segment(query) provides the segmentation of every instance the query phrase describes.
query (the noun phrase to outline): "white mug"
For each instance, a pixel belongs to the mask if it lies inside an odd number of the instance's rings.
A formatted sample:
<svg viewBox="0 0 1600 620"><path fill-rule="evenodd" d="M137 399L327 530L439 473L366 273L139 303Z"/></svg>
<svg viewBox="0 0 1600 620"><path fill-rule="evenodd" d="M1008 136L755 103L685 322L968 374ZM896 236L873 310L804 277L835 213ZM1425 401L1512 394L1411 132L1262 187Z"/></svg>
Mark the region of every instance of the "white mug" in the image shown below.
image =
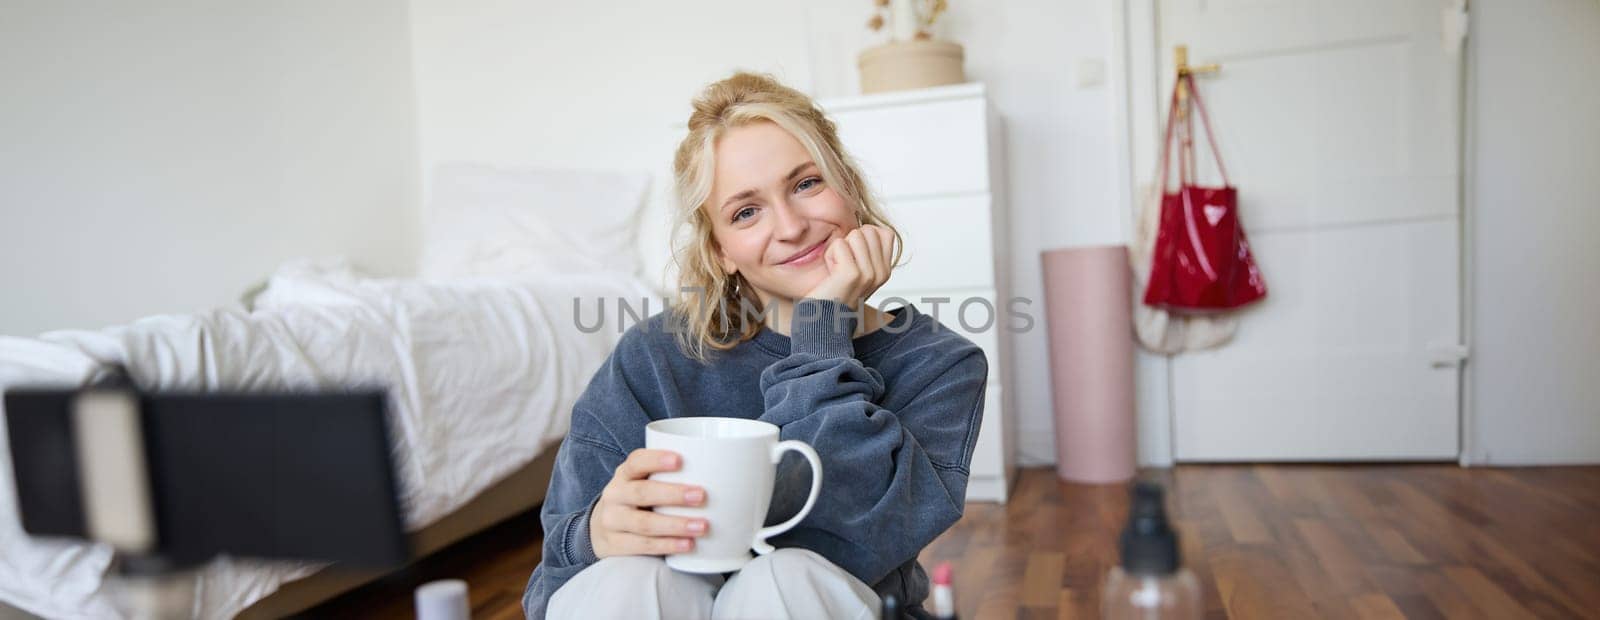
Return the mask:
<svg viewBox="0 0 1600 620"><path fill-rule="evenodd" d="M707 533L697 538L693 551L666 556L666 563L674 569L691 573L722 573L740 570L752 557L750 549L765 555L775 549L765 541L794 527L810 512L818 496L822 480L821 462L813 448L801 441L779 441L779 427L766 422L728 417L685 417L654 421L646 426L646 447L679 453L681 466L677 471L652 473L650 479L705 488L705 500L701 506L657 506L656 513L704 519L709 523ZM812 485L806 502L797 514L781 524L762 528L772 496L777 466L784 452L793 450L806 457L812 469Z"/></svg>

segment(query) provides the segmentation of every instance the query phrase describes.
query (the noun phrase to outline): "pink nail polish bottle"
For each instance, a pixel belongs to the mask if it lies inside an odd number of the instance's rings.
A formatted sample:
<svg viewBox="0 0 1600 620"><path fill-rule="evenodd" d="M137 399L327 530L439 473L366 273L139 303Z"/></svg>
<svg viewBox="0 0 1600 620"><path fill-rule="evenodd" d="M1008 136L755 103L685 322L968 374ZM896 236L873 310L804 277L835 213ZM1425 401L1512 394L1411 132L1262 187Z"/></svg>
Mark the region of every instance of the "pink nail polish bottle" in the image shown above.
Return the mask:
<svg viewBox="0 0 1600 620"><path fill-rule="evenodd" d="M953 568L949 562L943 562L936 568L932 579L931 604L930 613L939 620L957 620L957 614L954 601L953 584Z"/></svg>

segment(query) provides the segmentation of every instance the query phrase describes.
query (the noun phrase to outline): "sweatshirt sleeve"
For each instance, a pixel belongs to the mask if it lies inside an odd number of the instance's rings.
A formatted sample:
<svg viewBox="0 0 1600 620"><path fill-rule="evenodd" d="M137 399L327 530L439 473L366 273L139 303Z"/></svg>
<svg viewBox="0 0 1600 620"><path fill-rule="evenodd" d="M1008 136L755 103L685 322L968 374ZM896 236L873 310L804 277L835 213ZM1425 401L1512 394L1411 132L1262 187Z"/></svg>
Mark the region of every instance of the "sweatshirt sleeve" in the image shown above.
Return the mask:
<svg viewBox="0 0 1600 620"><path fill-rule="evenodd" d="M542 619L551 596L572 577L598 561L590 538L588 517L601 492L627 453L604 428L592 412L607 411L612 415L645 414L623 378L614 352L580 397L572 412L572 427L558 449L550 484L540 514L544 535L541 560L531 576L523 598L524 612L529 619Z"/></svg>
<svg viewBox="0 0 1600 620"><path fill-rule="evenodd" d="M799 526L776 539L780 546L800 546L820 553L869 585L875 583L912 558L962 516L971 455L981 418L988 366L981 349L960 339L938 341L952 346L931 347L926 353L932 380L897 412L876 405L884 391L883 377L854 358L852 339L854 319L834 301L806 299L794 316L815 318L807 321L796 320L791 335L791 354L764 369L760 382L765 407L762 419L780 427L782 439L810 443L822 460L824 485L813 510ZM785 466L780 473L775 505L800 506L809 487L808 466L796 458L798 467ZM793 510L773 517L787 519Z"/></svg>

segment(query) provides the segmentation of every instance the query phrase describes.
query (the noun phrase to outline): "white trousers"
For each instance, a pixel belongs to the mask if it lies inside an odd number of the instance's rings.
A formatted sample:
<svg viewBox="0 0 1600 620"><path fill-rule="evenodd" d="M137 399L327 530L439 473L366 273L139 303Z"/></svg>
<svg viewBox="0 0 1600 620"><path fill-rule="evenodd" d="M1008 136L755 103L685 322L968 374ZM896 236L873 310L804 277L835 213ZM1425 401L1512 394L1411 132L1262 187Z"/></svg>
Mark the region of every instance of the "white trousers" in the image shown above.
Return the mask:
<svg viewBox="0 0 1600 620"><path fill-rule="evenodd" d="M660 556L621 556L606 558L578 573L551 596L546 613L550 620L627 618L776 620L817 618L871 620L879 617L880 599L870 587L813 551L788 547L753 559L724 583L722 576L685 573L671 569Z"/></svg>

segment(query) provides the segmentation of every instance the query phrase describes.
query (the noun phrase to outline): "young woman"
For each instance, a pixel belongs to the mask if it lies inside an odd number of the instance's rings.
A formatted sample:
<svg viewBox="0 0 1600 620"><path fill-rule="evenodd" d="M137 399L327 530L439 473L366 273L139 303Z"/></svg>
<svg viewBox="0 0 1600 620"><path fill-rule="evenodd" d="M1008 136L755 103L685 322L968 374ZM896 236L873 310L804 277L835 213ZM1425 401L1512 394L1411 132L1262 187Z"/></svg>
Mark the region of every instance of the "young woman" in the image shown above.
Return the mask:
<svg viewBox="0 0 1600 620"><path fill-rule="evenodd" d="M893 594L915 615L928 592L928 577L916 559L922 549L961 517L988 366L981 349L908 305L886 313L864 303L898 264L898 234L884 219L853 162L840 147L834 126L805 95L764 76L742 73L709 85L697 99L674 164L681 225L690 233L677 255L685 297L673 308L630 328L577 402L542 511L544 551L523 598L527 617L877 618L881 595ZM671 570L662 556L687 551L716 523L654 513L653 506L695 506L708 501L704 489L649 480L651 473L679 468L680 455L643 449L646 423L682 415L754 418L779 426L782 438L810 443L823 460L824 484L813 510L796 528L770 541L779 548L729 575L695 575ZM810 488L809 467L786 461L780 467L768 524L797 513Z"/></svg>

